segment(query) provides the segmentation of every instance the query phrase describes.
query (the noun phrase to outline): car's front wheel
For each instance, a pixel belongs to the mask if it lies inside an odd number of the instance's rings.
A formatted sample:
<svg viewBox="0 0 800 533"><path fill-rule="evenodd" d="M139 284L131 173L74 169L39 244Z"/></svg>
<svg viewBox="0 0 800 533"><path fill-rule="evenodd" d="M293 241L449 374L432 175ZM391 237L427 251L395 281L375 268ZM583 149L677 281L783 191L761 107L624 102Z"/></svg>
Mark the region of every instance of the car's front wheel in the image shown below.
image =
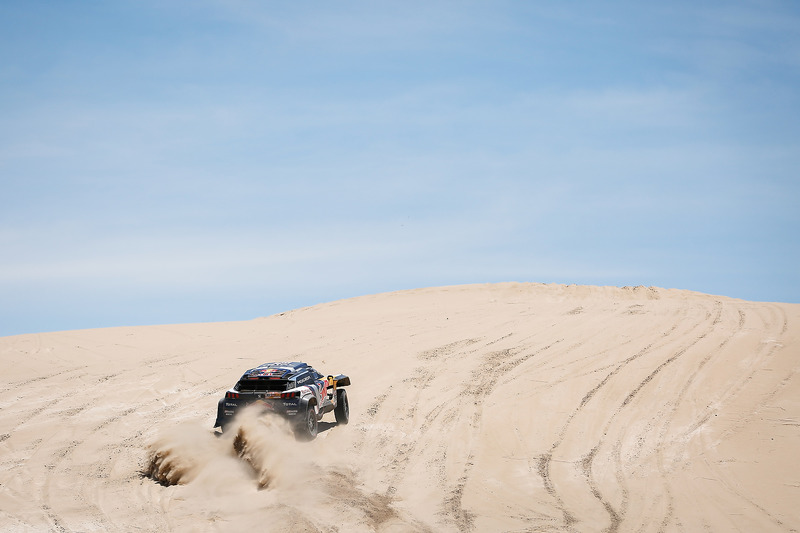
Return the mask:
<svg viewBox="0 0 800 533"><path fill-rule="evenodd" d="M343 425L347 424L349 421L349 404L346 392L343 388L336 391L337 397L337 404L334 412L337 423Z"/></svg>

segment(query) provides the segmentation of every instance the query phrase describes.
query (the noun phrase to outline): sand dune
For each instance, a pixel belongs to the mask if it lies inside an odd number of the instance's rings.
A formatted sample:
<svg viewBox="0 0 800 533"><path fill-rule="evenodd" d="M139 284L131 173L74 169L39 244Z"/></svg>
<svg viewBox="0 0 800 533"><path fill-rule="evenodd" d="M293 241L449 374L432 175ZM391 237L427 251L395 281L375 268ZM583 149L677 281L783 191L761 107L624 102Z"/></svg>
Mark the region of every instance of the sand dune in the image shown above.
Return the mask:
<svg viewBox="0 0 800 533"><path fill-rule="evenodd" d="M750 302L677 290L508 283L434 288L354 298L245 322L88 330L0 338L0 531L226 531L257 527L259 531L664 531L794 531L800 529L800 378L800 305ZM351 424L337 427L331 414L313 443L296 443L281 421L245 415L238 430L216 437L211 430L218 398L246 369L270 360L305 360L327 373L350 374Z"/></svg>

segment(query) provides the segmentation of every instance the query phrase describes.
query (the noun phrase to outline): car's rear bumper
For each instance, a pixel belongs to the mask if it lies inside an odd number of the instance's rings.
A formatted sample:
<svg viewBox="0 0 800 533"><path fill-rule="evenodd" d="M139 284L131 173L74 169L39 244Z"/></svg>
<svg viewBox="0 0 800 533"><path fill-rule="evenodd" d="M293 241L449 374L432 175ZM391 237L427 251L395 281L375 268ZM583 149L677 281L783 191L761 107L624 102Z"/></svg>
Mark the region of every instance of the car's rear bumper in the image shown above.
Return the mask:
<svg viewBox="0 0 800 533"><path fill-rule="evenodd" d="M274 413L284 417L295 417L304 410L304 401L300 398L285 399L257 398L233 399L222 398L218 404L217 418L213 427L223 427L227 425L232 421L239 410L249 405L257 405L266 413Z"/></svg>

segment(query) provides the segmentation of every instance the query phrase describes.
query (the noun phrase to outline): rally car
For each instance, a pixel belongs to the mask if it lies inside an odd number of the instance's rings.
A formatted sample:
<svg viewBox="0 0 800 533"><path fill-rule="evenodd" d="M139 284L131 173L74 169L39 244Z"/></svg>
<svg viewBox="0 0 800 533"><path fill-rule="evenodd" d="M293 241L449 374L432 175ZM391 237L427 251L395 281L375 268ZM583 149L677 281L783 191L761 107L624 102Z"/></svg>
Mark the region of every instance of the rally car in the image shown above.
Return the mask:
<svg viewBox="0 0 800 533"><path fill-rule="evenodd" d="M265 412L272 412L285 417L291 421L298 437L308 440L314 439L318 431L318 422L324 414L333 411L338 424L347 424L349 420L349 406L346 392L342 387L351 384L347 375L324 376L306 363L300 362L270 362L246 371L239 380L218 403L217 418L214 425L224 431L239 409L251 404L257 404L263 408Z"/></svg>

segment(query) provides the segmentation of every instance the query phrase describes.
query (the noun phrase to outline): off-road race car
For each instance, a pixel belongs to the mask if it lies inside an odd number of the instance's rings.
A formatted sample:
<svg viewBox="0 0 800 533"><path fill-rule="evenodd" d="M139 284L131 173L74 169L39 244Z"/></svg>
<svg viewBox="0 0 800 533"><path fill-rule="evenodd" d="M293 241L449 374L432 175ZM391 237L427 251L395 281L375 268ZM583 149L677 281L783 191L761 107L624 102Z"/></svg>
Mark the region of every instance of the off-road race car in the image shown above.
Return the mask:
<svg viewBox="0 0 800 533"><path fill-rule="evenodd" d="M225 397L219 401L215 428L219 427L224 431L239 409L252 404L259 404L265 411L278 414L291 421L298 438L309 440L316 438L319 422L325 413L333 411L338 424L347 424L349 420L349 406L346 392L342 387L350 385L350 379L347 375L324 376L306 363L300 362L270 362L246 371L235 385L225 393Z"/></svg>

